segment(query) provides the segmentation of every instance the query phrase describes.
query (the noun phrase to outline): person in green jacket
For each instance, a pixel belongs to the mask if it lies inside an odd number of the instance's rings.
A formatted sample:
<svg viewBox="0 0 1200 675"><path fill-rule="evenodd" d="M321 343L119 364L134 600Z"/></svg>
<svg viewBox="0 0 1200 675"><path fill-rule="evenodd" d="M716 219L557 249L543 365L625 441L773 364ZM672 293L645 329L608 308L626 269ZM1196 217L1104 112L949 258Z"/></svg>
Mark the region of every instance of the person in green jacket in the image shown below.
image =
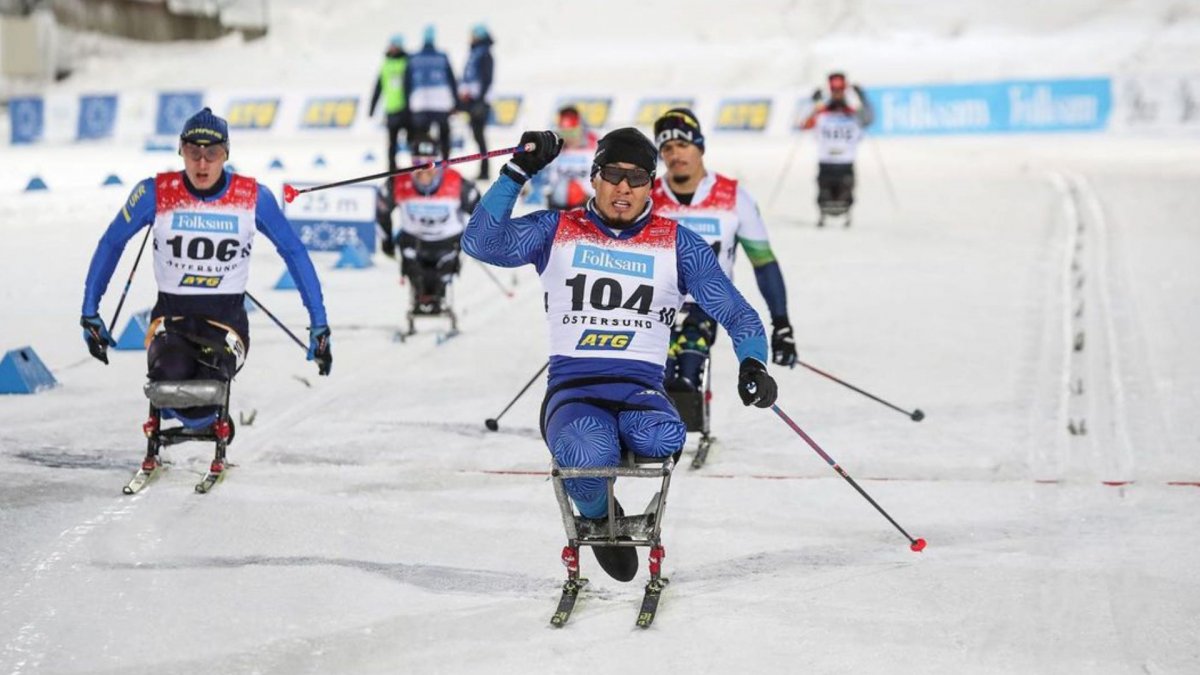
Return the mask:
<svg viewBox="0 0 1200 675"><path fill-rule="evenodd" d="M398 34L392 36L385 54L385 59L376 81L369 108L369 116L373 116L378 103L382 97L387 126L387 154L389 170L394 172L397 168L396 156L398 149L400 131L405 131L406 139L410 134L411 119L404 90L404 77L408 62L408 56L403 47L403 36Z"/></svg>

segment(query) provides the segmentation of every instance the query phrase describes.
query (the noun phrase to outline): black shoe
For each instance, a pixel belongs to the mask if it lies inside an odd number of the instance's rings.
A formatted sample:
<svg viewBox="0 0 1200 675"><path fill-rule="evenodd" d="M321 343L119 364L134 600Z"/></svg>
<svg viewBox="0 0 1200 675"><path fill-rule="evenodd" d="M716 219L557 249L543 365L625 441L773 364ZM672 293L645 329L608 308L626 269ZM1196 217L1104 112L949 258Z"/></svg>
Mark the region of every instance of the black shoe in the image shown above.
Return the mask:
<svg viewBox="0 0 1200 675"><path fill-rule="evenodd" d="M612 546L592 546L596 558L602 569L613 579L623 582L628 582L636 577L639 565L636 547ZM615 516L620 517L624 516L624 512L619 502L614 500ZM592 520L600 523L602 527L607 526L607 517ZM627 541L632 539L628 536L620 536L616 539Z"/></svg>
<svg viewBox="0 0 1200 675"><path fill-rule="evenodd" d="M697 392L698 388L689 378L680 376L668 383L666 387L668 391L675 392Z"/></svg>

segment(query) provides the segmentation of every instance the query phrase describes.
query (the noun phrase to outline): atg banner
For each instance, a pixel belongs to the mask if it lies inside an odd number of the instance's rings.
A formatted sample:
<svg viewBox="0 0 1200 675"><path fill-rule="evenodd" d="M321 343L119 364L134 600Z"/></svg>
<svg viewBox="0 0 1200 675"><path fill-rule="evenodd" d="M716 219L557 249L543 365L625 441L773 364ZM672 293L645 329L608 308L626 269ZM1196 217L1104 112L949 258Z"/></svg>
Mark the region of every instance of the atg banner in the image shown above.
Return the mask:
<svg viewBox="0 0 1200 675"><path fill-rule="evenodd" d="M1112 80L1106 78L1005 81L986 83L869 88L866 94L876 109L876 121L869 131L876 135L957 134L1033 132L1101 131L1107 127L1112 107Z"/></svg>

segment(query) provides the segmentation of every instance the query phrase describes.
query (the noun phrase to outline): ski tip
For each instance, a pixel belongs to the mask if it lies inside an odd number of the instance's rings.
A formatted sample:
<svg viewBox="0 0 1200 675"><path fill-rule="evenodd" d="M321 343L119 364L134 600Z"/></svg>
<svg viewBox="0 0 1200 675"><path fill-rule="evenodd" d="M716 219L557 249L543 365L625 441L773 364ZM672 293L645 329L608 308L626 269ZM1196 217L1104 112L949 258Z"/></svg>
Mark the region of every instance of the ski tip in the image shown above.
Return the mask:
<svg viewBox="0 0 1200 675"><path fill-rule="evenodd" d="M910 549L915 552L920 552L924 550L927 544L926 540L922 538L918 538L911 543Z"/></svg>

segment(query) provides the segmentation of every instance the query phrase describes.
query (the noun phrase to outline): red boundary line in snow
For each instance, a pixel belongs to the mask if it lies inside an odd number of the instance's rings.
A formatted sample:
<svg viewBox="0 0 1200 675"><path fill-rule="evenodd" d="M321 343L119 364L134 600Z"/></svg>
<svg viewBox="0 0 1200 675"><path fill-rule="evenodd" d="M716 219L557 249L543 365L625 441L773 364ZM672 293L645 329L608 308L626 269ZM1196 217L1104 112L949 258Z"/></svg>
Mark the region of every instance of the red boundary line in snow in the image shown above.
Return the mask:
<svg viewBox="0 0 1200 675"><path fill-rule="evenodd" d="M701 478L724 479L746 478L760 480L814 480L828 478L824 476L782 475L772 474L734 474L690 473L687 475ZM461 470L462 473L480 473L489 475L549 477L549 471L539 470L482 470ZM859 480L879 482L936 482L926 479L912 479L881 477L867 477ZM1100 480L1101 485L1112 487L1121 487L1135 485L1137 481ZM1175 487L1200 487L1200 481L1166 481L1164 485ZM1056 479L1035 479L1033 483L1050 485L1069 484L1072 482ZM940 482L947 479L936 479Z"/></svg>

